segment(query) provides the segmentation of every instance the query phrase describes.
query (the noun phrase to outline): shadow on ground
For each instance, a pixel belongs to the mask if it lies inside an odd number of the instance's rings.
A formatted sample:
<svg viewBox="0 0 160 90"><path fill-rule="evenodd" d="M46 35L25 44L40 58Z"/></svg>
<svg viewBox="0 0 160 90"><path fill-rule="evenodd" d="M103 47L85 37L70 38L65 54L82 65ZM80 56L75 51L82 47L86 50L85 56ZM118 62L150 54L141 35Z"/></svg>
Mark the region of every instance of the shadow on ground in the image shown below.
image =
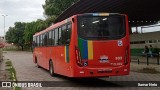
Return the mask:
<svg viewBox="0 0 160 90"><path fill-rule="evenodd" d="M55 87L53 86L58 87L124 87L123 83L122 85L121 82L111 81L107 81L100 78L72 78L60 75L55 74L57 75L53 76L54 77L59 78L65 80L63 81L46 81L44 84L44 86L50 86ZM48 70L41 68L39 68L45 71L47 73L49 73Z"/></svg>

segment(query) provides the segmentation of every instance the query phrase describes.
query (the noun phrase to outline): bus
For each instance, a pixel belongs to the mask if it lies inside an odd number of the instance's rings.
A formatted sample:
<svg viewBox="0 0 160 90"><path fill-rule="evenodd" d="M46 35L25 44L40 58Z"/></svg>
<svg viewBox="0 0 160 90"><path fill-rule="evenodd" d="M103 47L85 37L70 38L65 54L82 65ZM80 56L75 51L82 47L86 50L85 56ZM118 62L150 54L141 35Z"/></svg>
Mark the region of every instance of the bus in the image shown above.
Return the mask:
<svg viewBox="0 0 160 90"><path fill-rule="evenodd" d="M43 68L48 70L51 76L54 76L58 74L61 75L69 77L105 77L114 76L129 75L130 69L130 51L129 28L127 15L123 14L113 13L86 13L82 14L77 14L70 17L49 27L48 28L33 35L34 50L33 51L33 61L39 68L39 66Z"/></svg>

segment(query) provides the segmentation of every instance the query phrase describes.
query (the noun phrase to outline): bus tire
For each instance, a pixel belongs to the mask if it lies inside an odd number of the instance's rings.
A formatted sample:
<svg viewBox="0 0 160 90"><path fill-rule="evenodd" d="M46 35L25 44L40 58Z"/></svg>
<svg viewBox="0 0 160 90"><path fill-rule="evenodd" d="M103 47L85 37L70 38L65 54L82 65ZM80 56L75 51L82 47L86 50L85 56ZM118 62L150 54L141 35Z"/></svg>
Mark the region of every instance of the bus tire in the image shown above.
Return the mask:
<svg viewBox="0 0 160 90"><path fill-rule="evenodd" d="M38 63L37 56L35 59L35 62L38 68L40 68L39 64Z"/></svg>
<svg viewBox="0 0 160 90"><path fill-rule="evenodd" d="M49 72L51 76L55 76L53 63L50 59L49 64Z"/></svg>

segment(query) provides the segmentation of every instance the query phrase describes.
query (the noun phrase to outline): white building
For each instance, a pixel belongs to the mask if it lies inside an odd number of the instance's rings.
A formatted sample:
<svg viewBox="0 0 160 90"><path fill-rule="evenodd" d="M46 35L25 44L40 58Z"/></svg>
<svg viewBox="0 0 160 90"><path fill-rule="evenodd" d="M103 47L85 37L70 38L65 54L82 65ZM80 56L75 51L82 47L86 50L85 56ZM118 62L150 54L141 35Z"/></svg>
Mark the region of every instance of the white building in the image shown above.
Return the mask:
<svg viewBox="0 0 160 90"><path fill-rule="evenodd" d="M131 49L134 48L144 48L146 44L147 46L152 45L153 47L157 47L160 48L160 31L156 31L158 32L153 32L138 34L131 34L130 37Z"/></svg>

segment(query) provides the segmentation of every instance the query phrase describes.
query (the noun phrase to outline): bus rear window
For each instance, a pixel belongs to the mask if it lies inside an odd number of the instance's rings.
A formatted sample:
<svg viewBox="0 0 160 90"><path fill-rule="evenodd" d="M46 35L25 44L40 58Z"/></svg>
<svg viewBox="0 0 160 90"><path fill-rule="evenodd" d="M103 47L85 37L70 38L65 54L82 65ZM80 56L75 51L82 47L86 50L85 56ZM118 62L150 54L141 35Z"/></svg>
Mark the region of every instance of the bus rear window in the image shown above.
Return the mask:
<svg viewBox="0 0 160 90"><path fill-rule="evenodd" d="M109 16L79 16L78 19L78 33L79 37L86 39L119 39L123 37L124 37L125 33L125 16L119 15L113 15Z"/></svg>

